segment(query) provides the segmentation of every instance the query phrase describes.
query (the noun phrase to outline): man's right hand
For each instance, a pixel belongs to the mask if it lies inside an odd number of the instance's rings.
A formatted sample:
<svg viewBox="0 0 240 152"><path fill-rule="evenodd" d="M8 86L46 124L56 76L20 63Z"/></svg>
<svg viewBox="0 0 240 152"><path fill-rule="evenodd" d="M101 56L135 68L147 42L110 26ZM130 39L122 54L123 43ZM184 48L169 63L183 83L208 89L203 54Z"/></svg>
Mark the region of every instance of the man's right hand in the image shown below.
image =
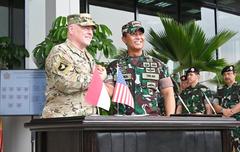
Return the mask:
<svg viewBox="0 0 240 152"><path fill-rule="evenodd" d="M229 117L233 115L233 113L231 109L223 109L222 112L225 117Z"/></svg>
<svg viewBox="0 0 240 152"><path fill-rule="evenodd" d="M96 65L96 67L99 73L102 80L105 80L107 76L106 69L106 68L100 65Z"/></svg>

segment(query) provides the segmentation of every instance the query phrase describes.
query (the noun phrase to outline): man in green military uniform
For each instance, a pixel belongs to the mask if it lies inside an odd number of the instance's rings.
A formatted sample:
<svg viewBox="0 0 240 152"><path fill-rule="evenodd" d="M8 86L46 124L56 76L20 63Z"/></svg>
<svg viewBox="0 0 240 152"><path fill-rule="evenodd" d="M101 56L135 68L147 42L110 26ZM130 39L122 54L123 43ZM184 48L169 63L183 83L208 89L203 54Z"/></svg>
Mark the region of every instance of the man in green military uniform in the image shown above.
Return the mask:
<svg viewBox="0 0 240 152"><path fill-rule="evenodd" d="M131 21L122 27L122 41L126 44L127 48L127 55L121 59L111 62L107 69L108 77L109 78L105 81L110 84L115 85L116 79L117 66L119 67L133 96L134 100L134 109L130 107L125 105L121 105L120 110L120 114L125 114L129 115L134 114L140 115L141 114L160 114L160 111L158 107L158 100L160 99L160 95L162 95L164 99L166 114L167 115L173 114L175 109L175 103L173 91L173 85L168 73L167 67L158 59L149 56L145 54L142 50L144 46L144 39L145 41L144 33L144 29L139 21Z"/></svg>
<svg viewBox="0 0 240 152"><path fill-rule="evenodd" d="M103 80L106 75L106 71L103 67L96 65L94 60L92 56L87 52L86 48L90 43L92 39L93 35L93 30L96 26L90 15L91 14L84 13L82 14L74 14L67 17L68 24L68 28L67 39L64 43L54 46L48 56L46 60L46 65L45 67L47 80L46 95L46 103L42 113L42 118L61 117L77 116L86 115L90 115L95 112L95 108L90 105L85 101L84 97L92 77L93 69L95 66L98 70Z"/></svg>
<svg viewBox="0 0 240 152"><path fill-rule="evenodd" d="M186 105L190 112L190 113L201 114L211 114L212 112L211 108L208 102L209 100L210 102L213 98L213 97L210 90L205 86L199 83L199 77L200 77L198 69L194 67L190 67L186 72L189 87L187 87L180 95L183 101ZM177 108L176 113L179 114L184 113L188 113L188 111L183 107L183 103L178 100L177 104Z"/></svg>
<svg viewBox="0 0 240 152"><path fill-rule="evenodd" d="M215 109L218 113L222 113L225 117L233 117L237 119L239 122L240 118L240 84L235 81L236 76L236 72L234 66L232 65L224 67L221 73L223 76L225 85L217 90L217 94L213 102L214 107ZM235 148L238 152L240 151L240 128L235 128L232 135L233 137L233 144Z"/></svg>
<svg viewBox="0 0 240 152"><path fill-rule="evenodd" d="M182 75L180 78L180 86L179 84L180 88L180 92L181 92L187 88L188 86L189 88L188 79L187 81L187 76L186 75Z"/></svg>

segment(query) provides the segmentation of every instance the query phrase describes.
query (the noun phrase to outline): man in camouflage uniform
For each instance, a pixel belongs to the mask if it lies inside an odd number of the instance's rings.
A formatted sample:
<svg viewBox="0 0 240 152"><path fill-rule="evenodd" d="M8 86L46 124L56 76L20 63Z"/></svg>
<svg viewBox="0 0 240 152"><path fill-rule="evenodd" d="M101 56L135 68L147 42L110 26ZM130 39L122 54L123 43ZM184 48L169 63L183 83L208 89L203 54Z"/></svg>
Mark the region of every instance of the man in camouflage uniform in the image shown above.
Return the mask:
<svg viewBox="0 0 240 152"><path fill-rule="evenodd" d="M175 86L176 89L174 89L176 104L177 105L178 105L178 103L181 99L180 95L182 91L183 92L188 86L189 88L188 79L187 81L187 76L186 75L182 75L181 77L180 75L180 83L178 85L180 86L178 87ZM177 106L176 106L176 110L177 110Z"/></svg>
<svg viewBox="0 0 240 152"><path fill-rule="evenodd" d="M187 88L188 86L189 88L188 79L187 81L187 76L186 75L182 75L180 78L180 92L181 92Z"/></svg>
<svg viewBox="0 0 240 152"><path fill-rule="evenodd" d="M122 41L126 44L127 48L127 55L124 57L111 63L110 64L107 70L108 74L108 78L106 82L114 85L116 81L116 77L117 67L118 65L129 87L134 99L134 109L128 106L124 105L120 105L120 114L125 114L129 115L136 114L138 115L143 114L160 114L160 111L158 107L158 101L160 98L160 92L163 96L165 101L166 116L167 115L173 114L175 109L175 102L173 92L173 85L168 73L167 67L158 59L149 56L143 53L144 41L145 40L144 33L144 29L139 21L131 21L122 27Z"/></svg>
<svg viewBox="0 0 240 152"><path fill-rule="evenodd" d="M203 114L211 114L212 112L211 108L207 100L211 101L213 98L213 97L210 90L205 86L200 84L199 81L199 77L200 77L198 68L192 67L186 71L186 73L189 86L189 87L186 88L180 95L183 101L186 105L190 112L190 113ZM179 114L184 113L188 113L186 109L186 108L183 107L182 102L181 103L179 99L177 103L177 108L176 113Z"/></svg>
<svg viewBox="0 0 240 152"><path fill-rule="evenodd" d="M221 73L223 76L225 84L221 89L220 87L217 91L217 94L213 102L214 107L217 112L223 114L223 116L228 117L232 117L236 118L236 120L240 121L240 84L235 81L236 73L235 69L233 65L228 66L224 67ZM238 127L239 128L235 128L232 133L233 139L233 144L235 148L238 152L240 151L240 143L239 139L240 135L240 128Z"/></svg>
<svg viewBox="0 0 240 152"><path fill-rule="evenodd" d="M43 110L42 115L43 118L77 116L94 114L95 108L85 102L84 97L86 92L93 73L93 68L96 67L100 72L102 79L104 79L104 69L100 66L95 66L95 62L92 56L87 52L86 48L90 43L92 39L93 35L93 30L96 26L90 15L91 14L76 14L67 16L68 25L68 29L67 40L63 43L55 46L51 51L47 57L45 67L47 79L46 98L46 104Z"/></svg>

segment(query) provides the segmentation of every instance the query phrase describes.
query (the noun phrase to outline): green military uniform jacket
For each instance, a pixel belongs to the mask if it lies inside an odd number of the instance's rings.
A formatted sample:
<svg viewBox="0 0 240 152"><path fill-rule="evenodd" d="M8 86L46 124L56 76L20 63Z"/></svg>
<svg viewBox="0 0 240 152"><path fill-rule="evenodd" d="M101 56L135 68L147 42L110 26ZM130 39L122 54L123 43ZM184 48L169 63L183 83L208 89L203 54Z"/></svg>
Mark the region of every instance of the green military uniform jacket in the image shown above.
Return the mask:
<svg viewBox="0 0 240 152"><path fill-rule="evenodd" d="M209 104L208 103L205 96L206 95L210 102L211 100L212 102L213 96L210 90L205 86L199 83L194 87L192 87L190 86L183 91L180 95L186 105L191 113L206 113L206 109L205 104ZM182 113L188 113L184 106L183 107ZM179 99L178 100L177 104L182 104Z"/></svg>
<svg viewBox="0 0 240 152"><path fill-rule="evenodd" d="M229 86L225 85L217 90L217 93L216 98L219 99L214 101L219 101L215 104L218 104L224 108L231 108L233 107L240 102L240 84L236 82L232 86L228 87ZM240 128L238 127L234 129L233 130L232 135L234 142L235 146L240 150ZM237 119L236 120L240 121L240 112L232 116Z"/></svg>
<svg viewBox="0 0 240 152"><path fill-rule="evenodd" d="M240 84L236 82L237 83L235 83L230 87L229 87L226 85L224 85L221 89L220 87L217 91L217 95L216 97L218 100L220 102L216 104L218 104L224 108L231 108L233 107L240 102ZM235 118L238 120L240 120L240 113L238 113L234 115L234 119Z"/></svg>
<svg viewBox="0 0 240 152"><path fill-rule="evenodd" d="M120 114L128 114L126 115L135 114L160 114L160 110L158 107L158 103L160 100L160 90L167 87L173 87L172 82L169 76L167 68L160 60L143 54L138 57L133 57L127 56L119 60L114 61L107 67L108 79L105 81L110 81L115 84L116 80L116 69L119 65L121 72L122 72L126 82L129 87L134 99L134 105L135 109L132 109L130 106L120 105Z"/></svg>

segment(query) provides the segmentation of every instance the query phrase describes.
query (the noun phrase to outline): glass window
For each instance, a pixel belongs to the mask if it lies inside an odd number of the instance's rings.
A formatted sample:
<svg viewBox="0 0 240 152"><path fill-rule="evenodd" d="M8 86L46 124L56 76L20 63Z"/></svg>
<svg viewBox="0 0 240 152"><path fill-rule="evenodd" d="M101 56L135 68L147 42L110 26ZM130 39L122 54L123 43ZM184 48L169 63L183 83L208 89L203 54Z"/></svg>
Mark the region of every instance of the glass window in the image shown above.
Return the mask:
<svg viewBox="0 0 240 152"><path fill-rule="evenodd" d="M163 30L163 26L161 22L159 17L158 16L154 16L141 14L139 16L139 22L140 20L145 30L145 33L146 39L150 29L151 28L155 31L157 32ZM147 42L147 39L145 45L144 50L151 50L152 48L151 44Z"/></svg>
<svg viewBox="0 0 240 152"><path fill-rule="evenodd" d="M159 16L158 18L157 13L159 13L167 15L175 19L179 18L178 17L177 12L177 1L171 0L162 1L156 0L138 0L139 19L137 20L141 21L143 26L144 26L146 39L145 44L144 50L147 51L152 49L152 48L151 44L147 41L147 36L149 32L150 28L151 28L156 32L162 31L163 30L163 26L161 22ZM169 61L171 62L168 62L168 65L170 73L172 73L173 67L173 62Z"/></svg>
<svg viewBox="0 0 240 152"><path fill-rule="evenodd" d="M108 26L112 32L113 34L111 38L112 39L115 46L119 49L126 49L126 47L124 43L123 43L121 39L122 35L121 30L122 26L128 22L134 20L134 14L135 13L126 11L113 9L109 8L91 5L90 5L89 9L92 16L95 21L99 24L104 24ZM106 17L107 16L109 17Z"/></svg>
<svg viewBox="0 0 240 152"><path fill-rule="evenodd" d="M180 13L181 11L179 21L181 22L185 22L191 20L201 20L201 5L194 1L182 1L182 3L180 5Z"/></svg>
<svg viewBox="0 0 240 152"><path fill-rule="evenodd" d="M218 31L220 31L224 29L231 30L237 32L237 35L236 35L226 43L219 49L219 56L220 58L224 57L229 64L233 64L240 60L240 55L240 28L239 30L240 24L240 16L235 15L220 11L218 11L218 19Z"/></svg>
<svg viewBox="0 0 240 152"><path fill-rule="evenodd" d="M20 45L24 45L25 43L25 22L24 17L25 13L24 6L24 0L13 0L12 13L12 18L11 22L13 42L16 44Z"/></svg>
<svg viewBox="0 0 240 152"><path fill-rule="evenodd" d="M147 36L151 27L156 32L163 30L163 26L160 20L159 16L157 16L157 13L165 14L174 18L177 19L177 5L176 1L169 0L162 2L164 1L150 0L138 0L139 14L139 19L138 19L143 25L145 29L145 35ZM152 47L146 40L145 48L143 49L147 50L151 50L152 48Z"/></svg>
<svg viewBox="0 0 240 152"><path fill-rule="evenodd" d="M201 16L199 20L196 20L196 23L202 28L205 33L207 37L208 38L213 37L215 34L215 30L214 15L214 10L209 8L203 7L200 8Z"/></svg>
<svg viewBox="0 0 240 152"><path fill-rule="evenodd" d="M103 7L110 8L118 10L128 11L130 12L134 12L134 4L135 0L106 0L102 1L98 0L90 0L87 2L91 5L99 6ZM105 14L105 16L107 15L109 16L113 14Z"/></svg>
<svg viewBox="0 0 240 152"><path fill-rule="evenodd" d="M9 0L7 1L1 1L0 4L0 17L1 25L0 32L0 36L6 36L11 37L14 43L16 44L23 45L25 44L24 37L25 26L24 19L24 0Z"/></svg>
<svg viewBox="0 0 240 152"><path fill-rule="evenodd" d="M215 35L215 31L214 14L214 10L209 8L204 7L200 7L200 16L196 22L203 30L205 32L206 36L206 38L210 38L214 36ZM208 72L201 72L200 82L205 85L209 87L210 89L215 90L216 90L216 85L212 84L213 83L208 83L208 80L212 79L215 75L214 73Z"/></svg>
<svg viewBox="0 0 240 152"><path fill-rule="evenodd" d="M1 1L0 4L0 15L1 13L0 18L1 24L0 33L0 37L4 36L8 36L8 34L9 28L8 30L9 25L8 22L9 24L9 19L8 15L9 17L8 8L8 1Z"/></svg>
<svg viewBox="0 0 240 152"><path fill-rule="evenodd" d="M217 3L219 10L228 12L236 14L239 14L240 12L240 1L238 0L217 0Z"/></svg>
<svg viewBox="0 0 240 152"><path fill-rule="evenodd" d="M25 1L23 0L8 0L6 1L0 1L0 22L1 20L0 26L1 24L0 33L0 37L1 37L5 36L10 38L14 44L20 45L23 46L25 45L25 7L24 9ZM24 59L23 57L21 67L17 65L9 68L17 69L21 68L20 69L24 68Z"/></svg>

